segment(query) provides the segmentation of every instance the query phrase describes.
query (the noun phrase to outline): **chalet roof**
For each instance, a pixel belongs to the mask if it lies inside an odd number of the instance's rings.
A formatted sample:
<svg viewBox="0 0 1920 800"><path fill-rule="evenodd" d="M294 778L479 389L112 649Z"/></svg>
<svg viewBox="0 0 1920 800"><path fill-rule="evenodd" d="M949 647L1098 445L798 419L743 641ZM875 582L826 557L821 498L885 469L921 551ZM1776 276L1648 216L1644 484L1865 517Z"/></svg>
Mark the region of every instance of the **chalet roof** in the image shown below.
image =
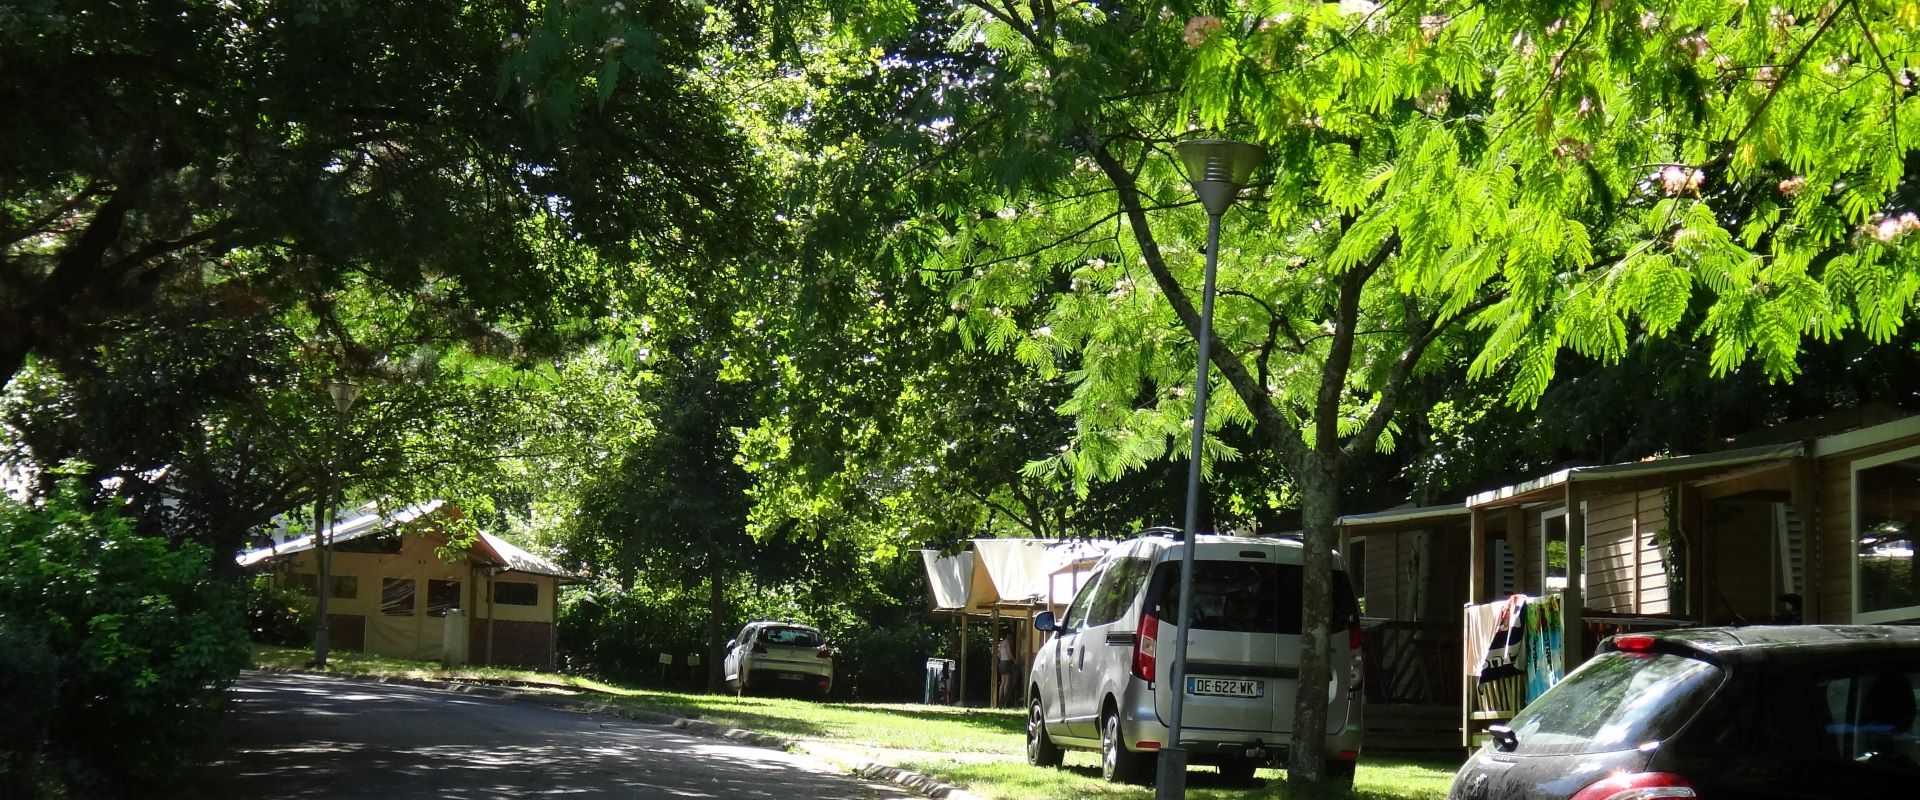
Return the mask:
<svg viewBox="0 0 1920 800"><path fill-rule="evenodd" d="M1416 507L1410 504L1375 512L1345 515L1339 518L1336 524L1341 527L1358 527L1429 521L1439 521L1453 517L1465 518L1468 510L1465 503L1453 503L1443 505Z"/></svg>
<svg viewBox="0 0 1920 800"><path fill-rule="evenodd" d="M1769 445L1710 453L1596 466L1563 469L1540 478L1475 494L1464 503L1467 508L1510 505L1522 502L1552 499L1566 484L1659 477L1683 480L1715 474L1732 468L1772 461L1781 461L1805 455L1808 448L1803 442Z"/></svg>

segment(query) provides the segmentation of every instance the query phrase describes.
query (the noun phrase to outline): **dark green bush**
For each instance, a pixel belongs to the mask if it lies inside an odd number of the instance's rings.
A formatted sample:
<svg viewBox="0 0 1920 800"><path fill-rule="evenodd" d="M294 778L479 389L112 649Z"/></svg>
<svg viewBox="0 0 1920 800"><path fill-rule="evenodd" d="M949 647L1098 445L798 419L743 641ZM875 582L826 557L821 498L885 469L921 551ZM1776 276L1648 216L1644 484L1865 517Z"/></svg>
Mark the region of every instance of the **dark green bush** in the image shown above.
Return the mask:
<svg viewBox="0 0 1920 800"><path fill-rule="evenodd" d="M40 505L30 506L0 498L0 615L14 640L40 642L55 665L55 678L41 686L54 705L41 743L8 739L9 760L37 748L44 763L61 764L63 781L87 794L148 793L177 779L208 746L224 691L250 658L238 592L213 577L208 549L192 542L171 547L165 540L137 535L130 520L117 512L88 509L80 491L69 487Z"/></svg>
<svg viewBox="0 0 1920 800"><path fill-rule="evenodd" d="M274 574L260 574L249 578L246 584L245 607L247 630L252 640L261 643L295 647L310 644L313 640L314 623L311 599L294 590L280 586Z"/></svg>
<svg viewBox="0 0 1920 800"><path fill-rule="evenodd" d="M0 797L31 797L44 770L40 761L49 726L55 711L55 696L47 690L58 680L58 663L41 634L0 615L0 708L6 708L7 720L0 727Z"/></svg>
<svg viewBox="0 0 1920 800"><path fill-rule="evenodd" d="M657 591L641 588L625 592L611 585L575 587L562 594L556 645L564 670L614 681L705 687L704 670L689 670L683 663L686 654L705 653L706 612L703 599L691 593ZM673 654L677 663L664 674L658 660L661 653Z"/></svg>

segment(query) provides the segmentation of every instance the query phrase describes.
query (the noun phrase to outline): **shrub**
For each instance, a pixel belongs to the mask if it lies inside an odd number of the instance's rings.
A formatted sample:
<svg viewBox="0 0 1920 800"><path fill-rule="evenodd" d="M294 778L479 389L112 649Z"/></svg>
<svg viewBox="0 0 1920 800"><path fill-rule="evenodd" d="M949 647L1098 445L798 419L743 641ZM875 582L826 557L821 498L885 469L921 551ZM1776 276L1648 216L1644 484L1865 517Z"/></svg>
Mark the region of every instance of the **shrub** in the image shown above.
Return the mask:
<svg viewBox="0 0 1920 800"><path fill-rule="evenodd" d="M279 585L274 574L264 573L252 577L246 582L245 609L247 631L252 640L261 643L295 647L312 643L314 624L311 599L296 591Z"/></svg>
<svg viewBox="0 0 1920 800"><path fill-rule="evenodd" d="M0 797L31 797L42 770L40 760L48 729L55 710L55 697L47 690L58 680L58 664L43 637L34 630L0 615L0 706L8 711L7 723L0 726Z"/></svg>
<svg viewBox="0 0 1920 800"><path fill-rule="evenodd" d="M644 587L625 592L612 585L575 587L562 594L556 644L561 663L567 671L610 680L655 684L663 683L659 654L672 654L676 659L666 682L691 687L705 687L705 669L691 670L684 663L685 654L705 654L705 624L707 616L704 599L696 594L650 590Z"/></svg>
<svg viewBox="0 0 1920 800"><path fill-rule="evenodd" d="M54 706L40 743L8 740L10 762L37 748L46 762L67 765L63 777L76 786L99 783L111 792L168 784L208 746L223 692L249 660L249 648L236 591L213 577L208 549L192 542L170 547L165 540L137 535L130 520L113 510L89 510L78 488L69 485L38 507L0 499L0 612L14 641L40 642L55 665L55 678L42 686Z"/></svg>

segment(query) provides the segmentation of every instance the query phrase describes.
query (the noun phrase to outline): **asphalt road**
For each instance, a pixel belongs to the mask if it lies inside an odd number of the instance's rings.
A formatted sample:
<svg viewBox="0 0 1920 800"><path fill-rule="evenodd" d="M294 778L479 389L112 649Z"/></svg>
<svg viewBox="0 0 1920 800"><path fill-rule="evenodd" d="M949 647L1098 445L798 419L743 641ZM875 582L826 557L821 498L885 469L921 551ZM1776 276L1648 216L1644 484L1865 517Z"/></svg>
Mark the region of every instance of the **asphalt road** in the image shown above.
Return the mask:
<svg viewBox="0 0 1920 800"><path fill-rule="evenodd" d="M453 800L559 795L571 798L779 798L783 800L918 800L901 789L844 776L825 763L803 756L683 734L675 729L553 709L533 704L411 687L351 682L316 676L249 674L232 691L236 711L228 720L232 753L212 769L213 787L222 798L430 798Z"/></svg>

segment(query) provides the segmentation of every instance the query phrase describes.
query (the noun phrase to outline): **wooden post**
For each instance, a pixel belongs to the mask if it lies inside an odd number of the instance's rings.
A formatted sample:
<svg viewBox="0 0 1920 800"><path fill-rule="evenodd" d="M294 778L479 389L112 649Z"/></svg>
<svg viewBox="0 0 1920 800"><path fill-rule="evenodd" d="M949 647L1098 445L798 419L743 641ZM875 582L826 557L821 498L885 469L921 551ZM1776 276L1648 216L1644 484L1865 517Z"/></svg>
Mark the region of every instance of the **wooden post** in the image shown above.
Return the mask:
<svg viewBox="0 0 1920 800"><path fill-rule="evenodd" d="M963 606L959 613L959 623L960 653L957 678L959 683L958 703L959 707L967 707L967 651L968 647L967 626L967 615Z"/></svg>
<svg viewBox="0 0 1920 800"><path fill-rule="evenodd" d="M1565 488L1567 543L1567 584L1562 596L1562 670L1569 672L1582 661L1584 652L1582 643L1584 596L1582 588L1585 575L1586 547L1586 518L1584 506L1576 494L1570 477Z"/></svg>
<svg viewBox="0 0 1920 800"><path fill-rule="evenodd" d="M1477 604L1487 601L1488 577L1486 535L1486 510L1476 507L1469 510L1469 586L1468 597L1469 603Z"/></svg>

